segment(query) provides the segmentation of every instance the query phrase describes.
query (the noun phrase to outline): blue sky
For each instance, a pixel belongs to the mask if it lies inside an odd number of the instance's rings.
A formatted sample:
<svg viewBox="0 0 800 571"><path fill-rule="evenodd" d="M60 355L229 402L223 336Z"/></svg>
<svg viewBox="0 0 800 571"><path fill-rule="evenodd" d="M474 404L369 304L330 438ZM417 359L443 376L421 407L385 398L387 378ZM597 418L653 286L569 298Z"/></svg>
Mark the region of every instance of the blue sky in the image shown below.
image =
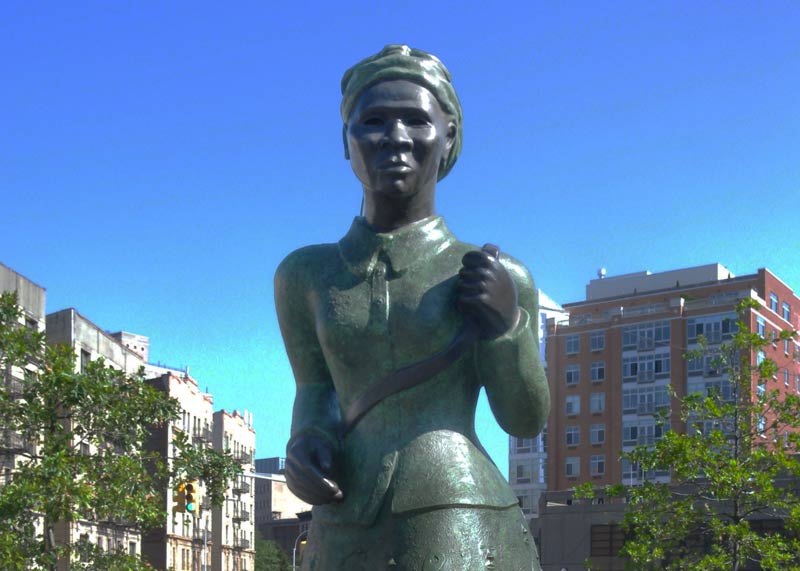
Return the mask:
<svg viewBox="0 0 800 571"><path fill-rule="evenodd" d="M342 152L339 81L345 68L389 43L405 43L437 54L449 66L465 112L464 148L457 166L438 187L437 208L459 238L475 243L494 242L527 264L540 287L562 304L583 299L585 285L603 265L611 276L646 269L657 271L717 262L742 275L766 266L800 292L798 205L800 196L800 6L795 2L521 2L517 3L347 2L338 3L198 2L9 2L0 5L0 261L48 289L48 312L72 306L103 328L150 335L152 360L185 367L214 394L216 407L253 410L260 456L282 455L289 429L293 382L277 327L272 298L272 274L289 251L306 244L339 240L358 211L361 191ZM506 472L506 438L481 405L478 430L495 461Z"/></svg>

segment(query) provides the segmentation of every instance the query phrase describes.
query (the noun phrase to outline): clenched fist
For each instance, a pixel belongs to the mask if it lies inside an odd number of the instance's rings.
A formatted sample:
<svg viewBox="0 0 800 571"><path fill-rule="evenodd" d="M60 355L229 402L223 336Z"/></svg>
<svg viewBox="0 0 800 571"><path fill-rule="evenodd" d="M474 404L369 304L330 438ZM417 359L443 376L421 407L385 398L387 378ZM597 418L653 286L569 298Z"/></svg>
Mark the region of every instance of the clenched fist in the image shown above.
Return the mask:
<svg viewBox="0 0 800 571"><path fill-rule="evenodd" d="M520 315L517 299L517 292L515 284L511 276L498 260L499 248L487 244L482 251L472 251L465 254L456 284L457 306L467 319L474 321L479 326L481 339L493 339L504 334L516 326Z"/></svg>

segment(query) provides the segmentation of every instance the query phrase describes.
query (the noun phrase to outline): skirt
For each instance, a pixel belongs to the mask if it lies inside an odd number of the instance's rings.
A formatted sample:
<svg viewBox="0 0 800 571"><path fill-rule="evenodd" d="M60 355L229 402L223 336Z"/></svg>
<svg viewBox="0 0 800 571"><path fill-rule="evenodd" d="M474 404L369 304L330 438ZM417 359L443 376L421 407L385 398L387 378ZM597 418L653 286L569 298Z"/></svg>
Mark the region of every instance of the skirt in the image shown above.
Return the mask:
<svg viewBox="0 0 800 571"><path fill-rule="evenodd" d="M392 514L385 503L374 524L368 527L349 525L333 525L312 521L300 569L306 571L541 571L536 548L521 510L516 506L508 508L464 507L445 507L401 514Z"/></svg>

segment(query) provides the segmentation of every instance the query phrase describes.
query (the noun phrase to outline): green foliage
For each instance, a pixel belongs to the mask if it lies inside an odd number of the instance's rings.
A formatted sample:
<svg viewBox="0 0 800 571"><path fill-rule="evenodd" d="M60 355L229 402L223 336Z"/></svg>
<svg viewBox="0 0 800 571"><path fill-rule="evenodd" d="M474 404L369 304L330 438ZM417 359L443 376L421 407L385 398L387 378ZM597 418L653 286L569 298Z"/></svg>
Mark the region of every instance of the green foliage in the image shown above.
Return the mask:
<svg viewBox="0 0 800 571"><path fill-rule="evenodd" d="M205 492L213 505L219 506L223 504L228 483L242 472L242 468L234 460L229 452L221 452L205 447L196 447L192 445L187 434L180 432L175 434L173 441L176 447L177 453L173 463L173 475L178 482L189 482L195 480L203 480L206 485Z"/></svg>
<svg viewBox="0 0 800 571"><path fill-rule="evenodd" d="M625 456L644 470L672 470L672 481L670 485L650 481L624 489L628 504L624 524L628 538L621 553L630 560L632 570L654 569L708 571L736 571L756 568L785 571L800 570L800 485L800 459L798 447L800 426L800 399L794 394L783 395L771 388L772 376L792 362L778 363L766 358L758 364L756 356L768 341L749 329L750 309L757 307L752 299L739 305L738 330L729 342L711 352L709 344L701 340L699 351L686 354L689 359L712 354L717 367L726 373L731 382L731 393L692 394L683 400L679 421L682 430L669 431L651 447L641 446ZM784 522L772 531L764 532L763 521ZM783 331L781 339L793 339L797 332Z"/></svg>
<svg viewBox="0 0 800 571"><path fill-rule="evenodd" d="M288 557L275 541L268 540L264 540L260 538L256 538L254 543L255 555L254 571L290 571L291 567L291 563Z"/></svg>
<svg viewBox="0 0 800 571"><path fill-rule="evenodd" d="M59 523L81 519L114 525L120 522L139 530L163 526L167 518L162 499L171 478L203 478L212 491L211 498L219 504L228 480L239 469L228 456L206 449L196 450L185 438L177 444L182 457L172 472L160 456L146 451L144 444L151 428L171 422L179 415L178 403L144 381L142 374L128 375L107 365L102 359L88 363L84 372L76 372L76 357L70 347L47 346L43 334L22 325L15 294L1 294L0 299L0 369L6 373L6 382L0 382L0 453L12 453L17 459L11 481L0 487L0 568L6 570L53 569L57 560L71 558L74 569L95 569L133 571L150 567L123 552L106 553L83 541L66 544L57 542L53 530Z"/></svg>

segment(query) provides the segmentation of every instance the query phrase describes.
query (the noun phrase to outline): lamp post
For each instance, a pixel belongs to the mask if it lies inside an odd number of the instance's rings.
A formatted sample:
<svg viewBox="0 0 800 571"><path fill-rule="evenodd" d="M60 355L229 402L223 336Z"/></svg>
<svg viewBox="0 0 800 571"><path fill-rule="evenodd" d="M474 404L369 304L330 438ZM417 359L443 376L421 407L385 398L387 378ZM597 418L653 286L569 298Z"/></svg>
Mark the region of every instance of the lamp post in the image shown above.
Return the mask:
<svg viewBox="0 0 800 571"><path fill-rule="evenodd" d="M298 543L302 537L307 535L308 531L309 530L305 530L300 532L295 541L292 553L292 571L296 571L296 555Z"/></svg>

